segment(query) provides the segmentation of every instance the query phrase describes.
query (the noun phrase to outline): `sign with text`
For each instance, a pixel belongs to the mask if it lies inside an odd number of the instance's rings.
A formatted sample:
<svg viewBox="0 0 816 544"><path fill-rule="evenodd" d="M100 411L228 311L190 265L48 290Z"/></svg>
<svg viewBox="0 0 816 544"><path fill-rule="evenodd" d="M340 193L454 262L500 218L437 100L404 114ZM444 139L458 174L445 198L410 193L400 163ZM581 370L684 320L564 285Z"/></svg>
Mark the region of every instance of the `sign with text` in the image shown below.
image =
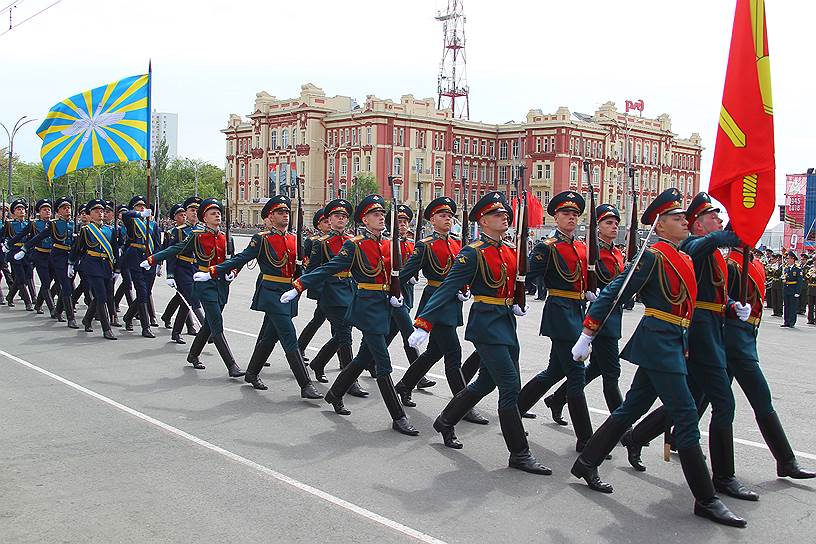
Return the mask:
<svg viewBox="0 0 816 544"><path fill-rule="evenodd" d="M804 244L804 224L806 192L806 185L807 177L803 173L802 175L786 175L786 186L785 217L783 247L791 249L798 252L802 251Z"/></svg>

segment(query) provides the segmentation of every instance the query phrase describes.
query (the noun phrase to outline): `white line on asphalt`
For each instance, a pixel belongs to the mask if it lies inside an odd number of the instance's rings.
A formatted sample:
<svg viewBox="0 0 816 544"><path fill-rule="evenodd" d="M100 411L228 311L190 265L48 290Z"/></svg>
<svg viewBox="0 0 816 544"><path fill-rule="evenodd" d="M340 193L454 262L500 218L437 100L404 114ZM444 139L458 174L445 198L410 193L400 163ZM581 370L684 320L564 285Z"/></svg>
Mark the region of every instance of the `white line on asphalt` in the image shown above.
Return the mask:
<svg viewBox="0 0 816 544"><path fill-rule="evenodd" d="M770 450L766 444L735 437L733 442L740 444L766 450ZM812 460L816 460L816 454L807 453L794 450L796 456ZM606 410L589 407L589 412L608 416L610 411ZM239 334L253 337L257 337L257 335L237 330L225 328L226 331L233 332ZM439 380L446 380L446 376L431 373L427 373L426 375ZM396 365L391 365L395 369L406 370L408 368ZM320 349L309 346L305 349L316 351ZM708 432L701 431L702 436L708 436Z"/></svg>
<svg viewBox="0 0 816 544"><path fill-rule="evenodd" d="M186 432L127 406L2 350L0 350L1 355L19 364L42 374L74 389L179 437L206 448L225 457L269 476L279 481L365 518L386 527L422 542L433 544L447 544L443 541L340 498L259 464L253 461Z"/></svg>

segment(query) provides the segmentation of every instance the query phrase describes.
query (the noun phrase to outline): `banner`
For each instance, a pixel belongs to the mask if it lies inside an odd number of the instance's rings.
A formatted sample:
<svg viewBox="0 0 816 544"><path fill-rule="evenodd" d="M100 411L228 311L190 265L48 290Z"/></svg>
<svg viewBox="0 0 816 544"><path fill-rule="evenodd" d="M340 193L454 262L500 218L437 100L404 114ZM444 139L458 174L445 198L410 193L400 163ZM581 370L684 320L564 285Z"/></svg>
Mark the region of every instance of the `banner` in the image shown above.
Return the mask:
<svg viewBox="0 0 816 544"><path fill-rule="evenodd" d="M786 196L785 221L783 243L783 247L793 250L800 254L803 249L804 245L804 231L805 205L807 181L807 176L803 174L798 175L786 175Z"/></svg>

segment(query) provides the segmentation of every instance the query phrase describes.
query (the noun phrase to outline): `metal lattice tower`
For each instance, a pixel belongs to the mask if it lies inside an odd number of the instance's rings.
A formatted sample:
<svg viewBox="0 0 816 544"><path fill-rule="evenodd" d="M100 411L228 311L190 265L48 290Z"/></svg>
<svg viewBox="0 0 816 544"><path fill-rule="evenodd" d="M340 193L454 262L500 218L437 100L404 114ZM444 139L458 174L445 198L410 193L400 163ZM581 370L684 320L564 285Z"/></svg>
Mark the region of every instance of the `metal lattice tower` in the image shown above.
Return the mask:
<svg viewBox="0 0 816 544"><path fill-rule="evenodd" d="M450 108L455 118L469 119L469 88L467 82L465 46L465 32L464 28L466 20L463 12L463 0L448 0L446 13L439 12L435 19L443 23L443 52L438 79L438 109Z"/></svg>

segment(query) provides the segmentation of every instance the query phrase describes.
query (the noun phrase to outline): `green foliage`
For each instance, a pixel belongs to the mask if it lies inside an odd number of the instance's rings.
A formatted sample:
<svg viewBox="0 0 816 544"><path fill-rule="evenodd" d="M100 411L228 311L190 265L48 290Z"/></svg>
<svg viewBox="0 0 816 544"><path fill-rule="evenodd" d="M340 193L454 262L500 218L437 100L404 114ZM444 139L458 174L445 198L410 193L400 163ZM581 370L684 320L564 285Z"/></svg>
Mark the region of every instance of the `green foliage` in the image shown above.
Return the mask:
<svg viewBox="0 0 816 544"><path fill-rule="evenodd" d="M369 194L377 193L379 190L379 186L373 173L367 172L362 172L357 175L356 179L352 184L350 191L347 198L351 203L355 209L359 202Z"/></svg>

